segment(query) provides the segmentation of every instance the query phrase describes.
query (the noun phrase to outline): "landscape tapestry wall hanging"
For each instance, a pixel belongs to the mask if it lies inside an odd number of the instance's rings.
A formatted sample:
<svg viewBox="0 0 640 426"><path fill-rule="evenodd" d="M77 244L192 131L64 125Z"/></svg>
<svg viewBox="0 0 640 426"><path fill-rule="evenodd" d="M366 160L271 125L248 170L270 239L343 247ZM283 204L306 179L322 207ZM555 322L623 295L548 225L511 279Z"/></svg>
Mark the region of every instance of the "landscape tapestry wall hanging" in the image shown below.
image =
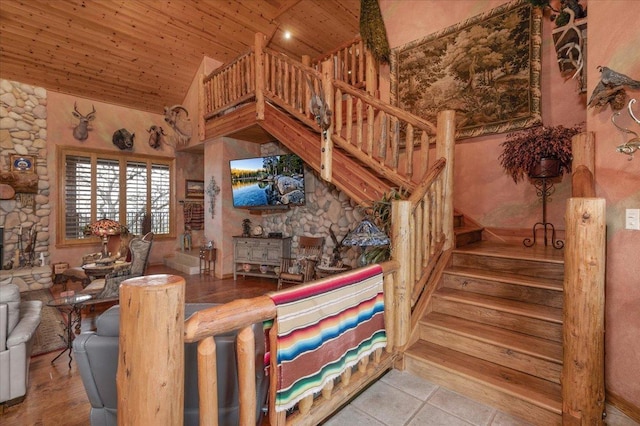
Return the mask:
<svg viewBox="0 0 640 426"><path fill-rule="evenodd" d="M541 11L520 0L504 5L433 34L393 50L391 60L391 94L394 104L434 123L439 111L451 109L456 111L456 138L466 138L530 127L541 122L540 58L541 36Z"/></svg>

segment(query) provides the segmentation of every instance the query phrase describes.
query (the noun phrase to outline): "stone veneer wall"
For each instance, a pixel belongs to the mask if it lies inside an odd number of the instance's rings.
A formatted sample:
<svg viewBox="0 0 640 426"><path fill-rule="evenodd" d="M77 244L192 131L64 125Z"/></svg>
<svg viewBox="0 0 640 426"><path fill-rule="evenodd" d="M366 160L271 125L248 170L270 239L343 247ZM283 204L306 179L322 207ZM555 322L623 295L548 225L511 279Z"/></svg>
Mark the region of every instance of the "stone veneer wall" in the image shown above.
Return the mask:
<svg viewBox="0 0 640 426"><path fill-rule="evenodd" d="M314 172L307 168L305 172L306 192L304 206L293 208L285 213L279 212L275 214L264 214L261 223L265 233L272 232L281 232L286 236L293 236L292 245L292 255L297 254L298 241L296 237L301 235L318 237L319 236L325 237L324 255L332 256L334 245L329 232L329 227L333 225L332 229L339 241L365 217L356 204L345 194L334 186L320 179ZM354 267L359 254L358 248L344 247L341 253L344 263ZM281 154L283 150L278 143L270 143L261 145L261 152L264 156Z"/></svg>
<svg viewBox="0 0 640 426"><path fill-rule="evenodd" d="M37 232L35 251L35 268L18 268L14 264L14 269L0 271L1 282L7 281L7 276L24 291L50 287L52 283L50 267L44 267L39 264L40 253L44 254L45 264L49 264L49 222L51 207L49 201L50 185L47 161L47 93L45 89L7 80L0 80L0 171L10 171L10 157L14 154L34 156L35 160L34 169L39 178L38 189L33 206L23 205L17 200L0 200L0 226L4 226L4 257L1 261L3 268L13 258L18 247L18 230L21 225L24 233L34 226Z"/></svg>

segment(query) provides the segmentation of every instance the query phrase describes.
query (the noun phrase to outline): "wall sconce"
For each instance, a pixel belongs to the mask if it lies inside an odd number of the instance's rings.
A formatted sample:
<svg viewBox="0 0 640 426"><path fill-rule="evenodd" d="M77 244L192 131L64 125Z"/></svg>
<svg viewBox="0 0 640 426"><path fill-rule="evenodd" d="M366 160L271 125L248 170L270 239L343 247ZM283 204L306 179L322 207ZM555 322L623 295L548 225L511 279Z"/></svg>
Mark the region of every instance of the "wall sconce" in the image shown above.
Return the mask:
<svg viewBox="0 0 640 426"><path fill-rule="evenodd" d="M628 129L620 126L616 123L615 119L620 115L620 112L616 112L612 114L611 120L613 124L617 129L626 134L630 134L635 136L627 141L627 142L616 147L617 152L625 154L629 156L628 160L631 161L633 159L634 153L640 149L640 138L637 132ZM632 106L636 103L636 99L631 99L628 104L627 107L628 112L633 121L640 126L640 120L636 116L633 111Z"/></svg>

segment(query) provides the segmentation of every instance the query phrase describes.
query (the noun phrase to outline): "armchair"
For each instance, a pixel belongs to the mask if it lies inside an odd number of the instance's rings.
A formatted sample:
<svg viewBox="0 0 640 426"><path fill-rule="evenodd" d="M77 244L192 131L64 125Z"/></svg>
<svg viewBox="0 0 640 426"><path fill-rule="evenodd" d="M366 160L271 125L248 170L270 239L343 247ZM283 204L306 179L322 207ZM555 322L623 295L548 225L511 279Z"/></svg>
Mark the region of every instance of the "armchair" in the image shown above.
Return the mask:
<svg viewBox="0 0 640 426"><path fill-rule="evenodd" d="M78 335L72 344L79 371L91 405L90 420L92 426L117 425L117 400L116 379L119 351L119 306L113 306L103 313L96 321L97 331ZM215 337L217 362L218 398L219 412L218 425L236 425L239 421L239 395L235 343L236 337L235 332ZM198 425L199 415L197 360L197 343L185 344L184 425ZM263 406L266 400L269 382L264 373L264 369L256 368L257 409L256 414L256 423L260 424ZM262 323L253 325L255 337L256 365L260 365L264 362L265 344ZM185 304L185 318L197 311L213 306L213 304Z"/></svg>
<svg viewBox="0 0 640 426"><path fill-rule="evenodd" d="M153 233L150 232L141 238L136 237L131 240L129 244L129 250L131 257L131 262L119 265L115 265L112 272L108 274L102 279L97 279L93 281L80 292L84 294L91 294L94 300L117 300L119 296L119 286L121 282L127 279L137 277L144 275L148 261L153 239Z"/></svg>
<svg viewBox="0 0 640 426"><path fill-rule="evenodd" d="M0 285L0 403L11 405L21 402L26 395L28 380L30 357L36 330L40 323L41 319L42 301L21 301L19 288L14 284Z"/></svg>
<svg viewBox="0 0 640 426"><path fill-rule="evenodd" d="M313 237L299 236L298 255L296 258L282 258L277 288L280 289L283 284L301 284L315 278L315 267L323 253L324 237Z"/></svg>

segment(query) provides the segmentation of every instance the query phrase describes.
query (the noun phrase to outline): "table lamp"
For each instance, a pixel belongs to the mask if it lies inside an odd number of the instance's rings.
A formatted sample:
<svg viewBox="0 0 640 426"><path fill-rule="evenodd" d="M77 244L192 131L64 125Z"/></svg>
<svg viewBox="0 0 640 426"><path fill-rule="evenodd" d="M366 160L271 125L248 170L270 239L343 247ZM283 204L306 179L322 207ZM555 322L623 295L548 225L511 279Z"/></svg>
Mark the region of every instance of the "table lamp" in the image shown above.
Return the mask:
<svg viewBox="0 0 640 426"><path fill-rule="evenodd" d="M349 232L343 240L341 245L350 246L357 246L361 248L361 254L359 258L359 266L363 266L367 264L367 260L365 254L365 247L372 246L382 246L390 244L390 238L383 232L372 222L367 217L358 224L354 230Z"/></svg>
<svg viewBox="0 0 640 426"><path fill-rule="evenodd" d="M109 255L107 247L109 236L114 235L120 235L122 227L119 223L110 219L104 218L95 222L90 225L91 233L101 238L103 245L102 254L103 258L108 257Z"/></svg>

